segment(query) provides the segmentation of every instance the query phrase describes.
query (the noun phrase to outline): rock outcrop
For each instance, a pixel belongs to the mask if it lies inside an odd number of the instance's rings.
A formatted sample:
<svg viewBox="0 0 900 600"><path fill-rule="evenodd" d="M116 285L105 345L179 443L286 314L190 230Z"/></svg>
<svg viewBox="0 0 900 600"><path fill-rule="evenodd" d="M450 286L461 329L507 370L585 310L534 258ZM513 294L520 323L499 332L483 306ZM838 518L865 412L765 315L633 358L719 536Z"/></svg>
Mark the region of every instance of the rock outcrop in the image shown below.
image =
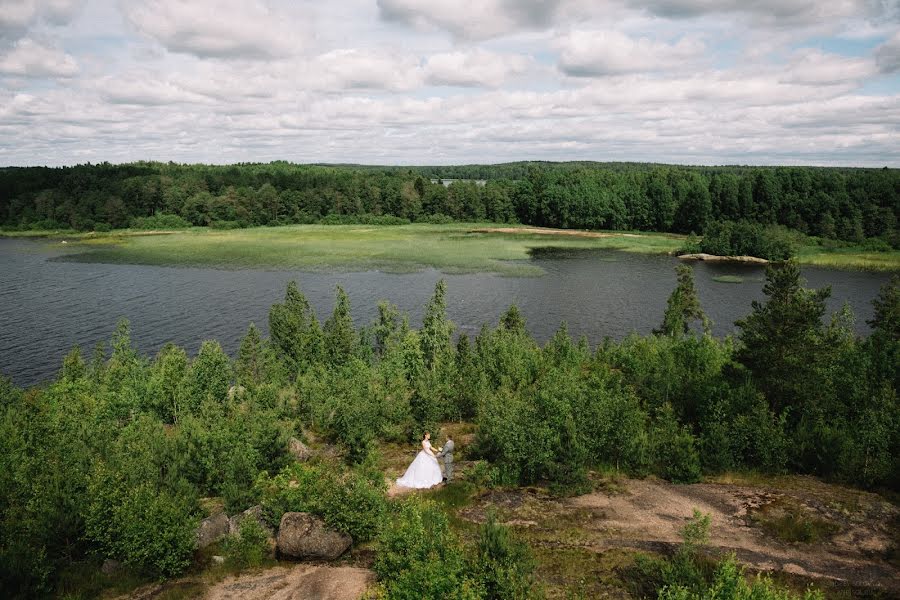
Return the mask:
<svg viewBox="0 0 900 600"><path fill-rule="evenodd" d="M230 518L230 535L236 535L240 533L240 526L242 522L248 519L255 520L263 529L267 534L267 540L270 550L274 551L276 546L275 537L275 532L264 519L261 505L257 505L235 515Z"/></svg>
<svg viewBox="0 0 900 600"><path fill-rule="evenodd" d="M312 452L304 443L295 437L291 437L289 440L288 450L295 460L299 462L305 462L312 457Z"/></svg>
<svg viewBox="0 0 900 600"><path fill-rule="evenodd" d="M329 529L321 519L308 513L296 512L289 512L284 514L281 520L277 536L277 548L279 555L297 559L307 559L334 560L344 553L350 546L352 541L351 536Z"/></svg>
<svg viewBox="0 0 900 600"><path fill-rule="evenodd" d="M197 530L196 539L197 547L201 549L205 548L228 535L230 531L230 521L227 515L222 512L202 520Z"/></svg>

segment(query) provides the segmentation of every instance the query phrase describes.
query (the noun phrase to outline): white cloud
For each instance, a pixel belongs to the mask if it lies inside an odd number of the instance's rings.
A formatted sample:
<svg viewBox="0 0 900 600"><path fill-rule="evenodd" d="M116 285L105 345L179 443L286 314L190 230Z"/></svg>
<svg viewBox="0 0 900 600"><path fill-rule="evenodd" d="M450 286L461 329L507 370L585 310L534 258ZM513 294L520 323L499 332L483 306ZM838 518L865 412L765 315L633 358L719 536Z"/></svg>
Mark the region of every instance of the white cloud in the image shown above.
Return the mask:
<svg viewBox="0 0 900 600"><path fill-rule="evenodd" d="M64 24L71 20L78 12L83 2L82 0L1 0L0 5L0 39L7 37L15 39L25 34L29 28L38 22L43 21L56 25Z"/></svg>
<svg viewBox="0 0 900 600"><path fill-rule="evenodd" d="M575 30L562 38L559 43L561 50L559 64L562 71L571 76L599 76L638 72L658 71L684 68L701 57L705 48L701 41L684 37L674 44L663 41L657 41L644 37L635 39L616 30L596 31Z"/></svg>
<svg viewBox="0 0 900 600"><path fill-rule="evenodd" d="M671 0L343 0L333 3L281 0L122 0L118 6L92 1L73 19L75 4L1 0L2 29L19 37L0 37L0 165L148 159L222 162L275 160L400 163L480 162L525 159L584 159L719 163L900 164L900 91L897 29L889 18L894 0L805 1ZM837 53L851 43L854 57Z"/></svg>
<svg viewBox="0 0 900 600"><path fill-rule="evenodd" d="M460 38L483 39L524 29L540 29L550 27L557 16L572 0L377 0L381 15L386 20L400 22L419 28L435 28L445 30Z"/></svg>
<svg viewBox="0 0 900 600"><path fill-rule="evenodd" d="M4 55L0 56L0 73L28 77L71 77L77 74L79 70L75 59L70 55L60 50L46 46L28 38L23 38L14 43L10 50Z"/></svg>
<svg viewBox="0 0 900 600"><path fill-rule="evenodd" d="M875 54L877 65L883 73L892 74L900 72L900 32L896 32L893 36L880 46L876 50Z"/></svg>
<svg viewBox="0 0 900 600"><path fill-rule="evenodd" d="M503 55L477 48L430 55L425 65L426 79L429 84L436 85L475 87L498 87L511 77L525 72L529 65L529 59L520 55L507 54Z"/></svg>
<svg viewBox="0 0 900 600"><path fill-rule="evenodd" d="M877 68L874 61L870 58L848 57L833 54L825 53L815 49L804 49L797 51L786 67L782 80L787 82L813 84L832 84L850 81L862 81L877 74Z"/></svg>
<svg viewBox="0 0 900 600"><path fill-rule="evenodd" d="M294 28L280 15L261 2L254 0L221 0L212 4L193 0L135 0L125 5L125 15L137 30L155 40L172 52L191 54L200 57L252 59L257 60L288 56L302 45L304 25Z"/></svg>
<svg viewBox="0 0 900 600"><path fill-rule="evenodd" d="M312 71L309 83L316 86L323 86L327 89L380 89L397 91L410 90L420 86L422 82L422 71L418 60L407 55L377 50L341 49L329 52L317 57L310 66Z"/></svg>

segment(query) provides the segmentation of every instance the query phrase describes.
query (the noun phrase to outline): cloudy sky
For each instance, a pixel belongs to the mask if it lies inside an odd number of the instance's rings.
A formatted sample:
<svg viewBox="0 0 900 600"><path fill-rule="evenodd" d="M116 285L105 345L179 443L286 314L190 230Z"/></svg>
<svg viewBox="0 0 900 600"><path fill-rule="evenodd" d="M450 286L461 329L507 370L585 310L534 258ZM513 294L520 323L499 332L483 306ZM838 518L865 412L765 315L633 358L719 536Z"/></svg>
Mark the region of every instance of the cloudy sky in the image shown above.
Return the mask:
<svg viewBox="0 0 900 600"><path fill-rule="evenodd" d="M129 0L0 0L0 165L65 164L142 159L224 163L243 161L350 162L389 164L445 164L541 159L553 160L652 161L701 164L796 164L900 166L900 0Z"/></svg>

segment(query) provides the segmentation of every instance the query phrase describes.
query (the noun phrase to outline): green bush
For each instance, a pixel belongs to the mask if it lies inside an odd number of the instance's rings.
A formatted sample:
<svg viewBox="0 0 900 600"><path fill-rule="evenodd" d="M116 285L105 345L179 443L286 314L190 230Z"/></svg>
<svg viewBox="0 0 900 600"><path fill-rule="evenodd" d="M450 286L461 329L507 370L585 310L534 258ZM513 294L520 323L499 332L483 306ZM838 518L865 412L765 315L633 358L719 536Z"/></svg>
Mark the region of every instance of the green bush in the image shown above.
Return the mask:
<svg viewBox="0 0 900 600"><path fill-rule="evenodd" d="M729 555L717 568L709 585L700 590L693 590L680 584L668 585L659 591L658 600L824 600L824 595L819 590L808 590L801 595L778 586L767 577L758 575L752 580L748 582L743 570L733 555Z"/></svg>
<svg viewBox="0 0 900 600"><path fill-rule="evenodd" d="M351 215L335 214L331 213L319 219L318 223L324 225L353 225L357 224L370 225L405 225L410 224L410 220L392 215L383 215L365 214Z"/></svg>
<svg viewBox="0 0 900 600"><path fill-rule="evenodd" d="M191 223L180 216L175 214L163 213L158 212L153 215L145 217L134 217L129 224L132 229L150 230L181 229L191 227Z"/></svg>
<svg viewBox="0 0 900 600"><path fill-rule="evenodd" d="M426 598L476 599L485 597L483 587L469 574L463 548L451 530L446 515L433 503L412 498L400 503L377 538L377 553L373 568L383 586L385 598L392 600L419 600Z"/></svg>
<svg viewBox="0 0 900 600"><path fill-rule="evenodd" d="M209 227L212 229L224 230L228 230L239 229L247 226L236 220L214 220L209 223Z"/></svg>
<svg viewBox="0 0 900 600"><path fill-rule="evenodd" d="M436 224L449 224L454 222L453 218L447 215L438 213L421 217L416 221L421 223Z"/></svg>
<svg viewBox="0 0 900 600"><path fill-rule="evenodd" d="M262 563L269 551L268 534L255 518L246 518L241 521L238 533L230 535L224 542L224 552L226 560L230 565L239 569L257 567Z"/></svg>
<svg viewBox="0 0 900 600"><path fill-rule="evenodd" d="M263 473L255 484L266 518L271 525L277 527L284 512L308 512L322 517L327 524L352 536L356 542L371 540L377 534L383 522L387 508L386 489L383 475L378 471L361 467L348 471L326 463L310 464L295 463L286 467L273 478Z"/></svg>
<svg viewBox="0 0 900 600"><path fill-rule="evenodd" d="M87 490L91 499L85 518L86 536L107 555L151 575L167 577L178 575L190 565L195 543L195 533L199 520L195 514L195 501L186 493L176 493L147 484L127 485L126 480L99 464Z"/></svg>
<svg viewBox="0 0 900 600"><path fill-rule="evenodd" d="M535 563L528 545L516 539L509 528L496 522L495 514L490 513L486 522L481 526L471 567L474 576L484 589L486 598L493 600L504 600L509 599L522 600L532 597L533 577Z"/></svg>
<svg viewBox="0 0 900 600"><path fill-rule="evenodd" d="M701 252L723 256L739 256L746 255L778 261L786 260L796 254L797 238L799 234L793 233L783 227L763 225L746 221L715 221L706 226L700 246Z"/></svg>
<svg viewBox="0 0 900 600"><path fill-rule="evenodd" d="M680 425L675 417L670 405L666 404L658 413L650 430L651 461L656 474L676 483L690 483L698 481L701 475L700 457L696 447L696 440L687 428Z"/></svg>

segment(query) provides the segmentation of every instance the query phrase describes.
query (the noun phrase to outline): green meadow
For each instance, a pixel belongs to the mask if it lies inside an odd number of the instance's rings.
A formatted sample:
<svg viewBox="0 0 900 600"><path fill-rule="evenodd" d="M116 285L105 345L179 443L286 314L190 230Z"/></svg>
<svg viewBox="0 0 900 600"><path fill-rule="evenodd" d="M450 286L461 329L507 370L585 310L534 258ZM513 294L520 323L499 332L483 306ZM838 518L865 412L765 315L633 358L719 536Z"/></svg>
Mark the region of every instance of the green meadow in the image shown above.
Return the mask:
<svg viewBox="0 0 900 600"><path fill-rule="evenodd" d="M46 238L68 241L68 261L175 266L198 266L228 269L265 268L317 271L353 271L374 269L400 273L434 268L446 273L488 272L508 276L541 276L544 270L528 261L530 250L537 248L588 249L607 249L654 254L674 254L685 245L686 237L674 234L639 232L583 232L550 230L521 226L503 226L504 233L477 231L499 227L489 223L455 223L442 225L414 224L395 226L361 225L300 225L223 230L204 228L164 231L117 230L110 233L42 232L3 232L5 236ZM802 264L826 268L883 271L900 271L900 251L875 252L856 247L827 248L810 243L799 248L798 257Z"/></svg>
<svg viewBox="0 0 900 600"><path fill-rule="evenodd" d="M632 234L610 233L608 237L580 237L573 235L544 235L513 233L476 233L474 229L490 226L483 224L460 224L440 225L412 224L399 226L323 225L301 225L228 230L194 229L168 232L120 232L66 238L71 252L66 259L83 262L212 267L230 269L258 267L282 269L346 271L377 269L389 272L412 272L431 267L446 273L488 272L509 276L540 276L544 270L527 262L531 248L552 247L571 249L605 248L636 252L665 254L676 251L683 243L682 237L669 234Z"/></svg>

